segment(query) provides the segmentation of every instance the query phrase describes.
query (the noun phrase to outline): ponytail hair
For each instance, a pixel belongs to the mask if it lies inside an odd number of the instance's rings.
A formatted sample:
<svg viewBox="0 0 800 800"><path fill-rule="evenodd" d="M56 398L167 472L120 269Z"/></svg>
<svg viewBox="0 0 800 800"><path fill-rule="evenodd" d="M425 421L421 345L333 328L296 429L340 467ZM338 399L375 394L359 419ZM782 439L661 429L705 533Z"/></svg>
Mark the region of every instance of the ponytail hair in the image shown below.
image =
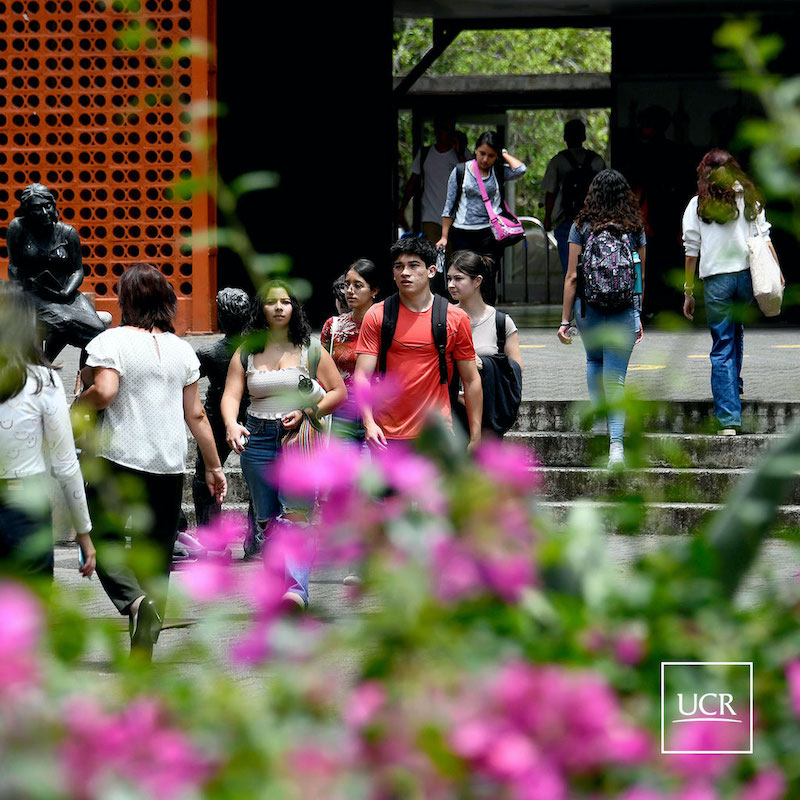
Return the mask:
<svg viewBox="0 0 800 800"><path fill-rule="evenodd" d="M474 280L480 276L483 280L479 286L480 293L483 298L483 287L489 283L493 278L495 263L493 258L487 255L468 250L459 250L453 255L449 266L457 271L462 273Z"/></svg>

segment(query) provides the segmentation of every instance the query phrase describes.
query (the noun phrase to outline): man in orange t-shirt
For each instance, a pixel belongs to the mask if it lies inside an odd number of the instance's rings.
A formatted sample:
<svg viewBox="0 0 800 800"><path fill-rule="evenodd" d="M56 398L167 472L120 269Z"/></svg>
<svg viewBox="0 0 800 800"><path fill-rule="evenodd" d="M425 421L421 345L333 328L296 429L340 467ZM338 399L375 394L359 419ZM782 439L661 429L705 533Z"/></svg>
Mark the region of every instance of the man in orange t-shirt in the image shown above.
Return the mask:
<svg viewBox="0 0 800 800"><path fill-rule="evenodd" d="M432 332L432 312L434 296L430 288L430 280L435 274L436 251L427 240L405 236L392 245L393 275L400 299L396 330L387 354L386 372L399 382L400 391L389 407L373 410L371 406L362 404L360 409L368 446L385 450L388 441L414 439L420 434L430 413L439 414L452 428L452 419L448 385L440 382L439 359ZM449 380L456 365L464 390L470 437L469 451L481 440L482 388L476 364L469 316L462 310L451 305L447 309L447 338L446 355ZM363 320L356 350L358 355L355 373L356 385L368 384L378 365L384 304L379 302L368 310Z"/></svg>

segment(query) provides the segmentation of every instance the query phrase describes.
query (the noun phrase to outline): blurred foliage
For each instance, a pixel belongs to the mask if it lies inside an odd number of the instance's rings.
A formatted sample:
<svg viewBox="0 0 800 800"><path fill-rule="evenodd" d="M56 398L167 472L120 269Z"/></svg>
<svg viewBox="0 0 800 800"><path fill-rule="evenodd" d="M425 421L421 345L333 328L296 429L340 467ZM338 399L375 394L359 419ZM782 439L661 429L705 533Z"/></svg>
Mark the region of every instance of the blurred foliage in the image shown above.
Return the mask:
<svg viewBox="0 0 800 800"><path fill-rule="evenodd" d="M604 30L562 28L554 30L463 31L427 71L429 75L516 74L523 75L610 72L611 64L610 31ZM544 200L541 183L549 159L564 147L563 126L566 121L577 116L588 126L585 146L598 152L609 161L609 109L544 109L535 111L510 110L508 114L508 150L527 164L528 171L515 185L517 214L540 217L544 216L539 206ZM393 75L405 75L431 46L433 22L428 19L395 19ZM399 160L401 189L409 179L413 155L410 111L400 114L399 131ZM492 126L479 123L471 123L468 117L457 121L457 128L465 132L471 151L478 136ZM423 143L433 142L432 119L423 125Z"/></svg>

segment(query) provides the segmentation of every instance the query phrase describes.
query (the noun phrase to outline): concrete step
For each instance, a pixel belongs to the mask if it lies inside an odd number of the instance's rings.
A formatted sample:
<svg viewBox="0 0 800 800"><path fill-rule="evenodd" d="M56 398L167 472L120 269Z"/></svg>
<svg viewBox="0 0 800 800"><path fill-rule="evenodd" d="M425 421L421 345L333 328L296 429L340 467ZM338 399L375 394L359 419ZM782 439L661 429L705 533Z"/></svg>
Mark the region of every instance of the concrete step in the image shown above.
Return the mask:
<svg viewBox="0 0 800 800"><path fill-rule="evenodd" d="M659 401L641 401L636 404L641 416L643 429L652 432L661 431L674 433L693 432L713 432L716 426L711 399L700 401L675 401L667 403ZM523 400L514 432L554 431L559 432L577 432L591 427L590 407L587 401L561 401ZM800 423L800 402L756 401L743 401L743 431L763 434L785 432Z"/></svg>
<svg viewBox="0 0 800 800"><path fill-rule="evenodd" d="M620 473L601 468L571 467L546 467L541 469L543 496L551 500L569 500L582 497L612 500L616 498L639 498L649 503L679 502L686 503L724 503L738 482L751 472L745 469L688 469L654 468L635 470L628 469ZM797 481L788 502L792 504L800 504L800 481Z"/></svg>
<svg viewBox="0 0 800 800"><path fill-rule="evenodd" d="M647 464L640 466L665 467L701 467L731 469L751 468L779 438L781 434L751 434L732 437L723 437L711 434L657 433L644 435ZM506 435L505 440L530 446L542 464L555 467L606 466L608 455L608 437L582 432L528 432L512 431Z"/></svg>
<svg viewBox="0 0 800 800"><path fill-rule="evenodd" d="M542 500L537 503L537 507L557 521L562 523L571 512L586 506L592 507L600 513L606 533L634 533L638 536L645 535L676 535L696 532L700 524L705 522L724 506L713 503L660 502L644 503L633 500L617 502L578 500L560 501ZM771 532L770 538L785 538L800 542L800 505L781 506L775 526Z"/></svg>
<svg viewBox="0 0 800 800"><path fill-rule="evenodd" d="M227 463L224 470L228 484L227 503L237 503L242 502L247 503L249 498L249 491L241 469L237 467L229 467ZM194 475L194 471L187 471L184 478L183 497L183 503L192 503L192 482Z"/></svg>

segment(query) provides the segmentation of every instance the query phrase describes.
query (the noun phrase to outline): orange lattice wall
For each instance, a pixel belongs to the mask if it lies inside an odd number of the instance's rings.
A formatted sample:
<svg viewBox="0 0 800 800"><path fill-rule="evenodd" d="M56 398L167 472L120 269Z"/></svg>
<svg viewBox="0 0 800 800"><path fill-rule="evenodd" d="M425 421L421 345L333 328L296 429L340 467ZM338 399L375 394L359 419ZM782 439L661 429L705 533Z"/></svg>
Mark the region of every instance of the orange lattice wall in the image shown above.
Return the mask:
<svg viewBox="0 0 800 800"><path fill-rule="evenodd" d="M42 182L56 193L61 220L74 226L81 237L86 278L81 290L95 292L97 309L110 311L118 322L115 283L127 264L143 260L156 265L171 282L179 298L178 330L208 331L214 328L212 297L216 290L215 263L205 246L189 247L184 237L208 229L213 214L206 195L180 196L172 189L180 179L207 176L209 154L197 143L208 138L207 115L193 112L193 104L208 100L213 86L209 59L195 43L214 41L212 5L209 0L0 0L0 238L4 243L7 225L17 208L19 192L29 183ZM7 271L7 247L0 247L0 265Z"/></svg>

